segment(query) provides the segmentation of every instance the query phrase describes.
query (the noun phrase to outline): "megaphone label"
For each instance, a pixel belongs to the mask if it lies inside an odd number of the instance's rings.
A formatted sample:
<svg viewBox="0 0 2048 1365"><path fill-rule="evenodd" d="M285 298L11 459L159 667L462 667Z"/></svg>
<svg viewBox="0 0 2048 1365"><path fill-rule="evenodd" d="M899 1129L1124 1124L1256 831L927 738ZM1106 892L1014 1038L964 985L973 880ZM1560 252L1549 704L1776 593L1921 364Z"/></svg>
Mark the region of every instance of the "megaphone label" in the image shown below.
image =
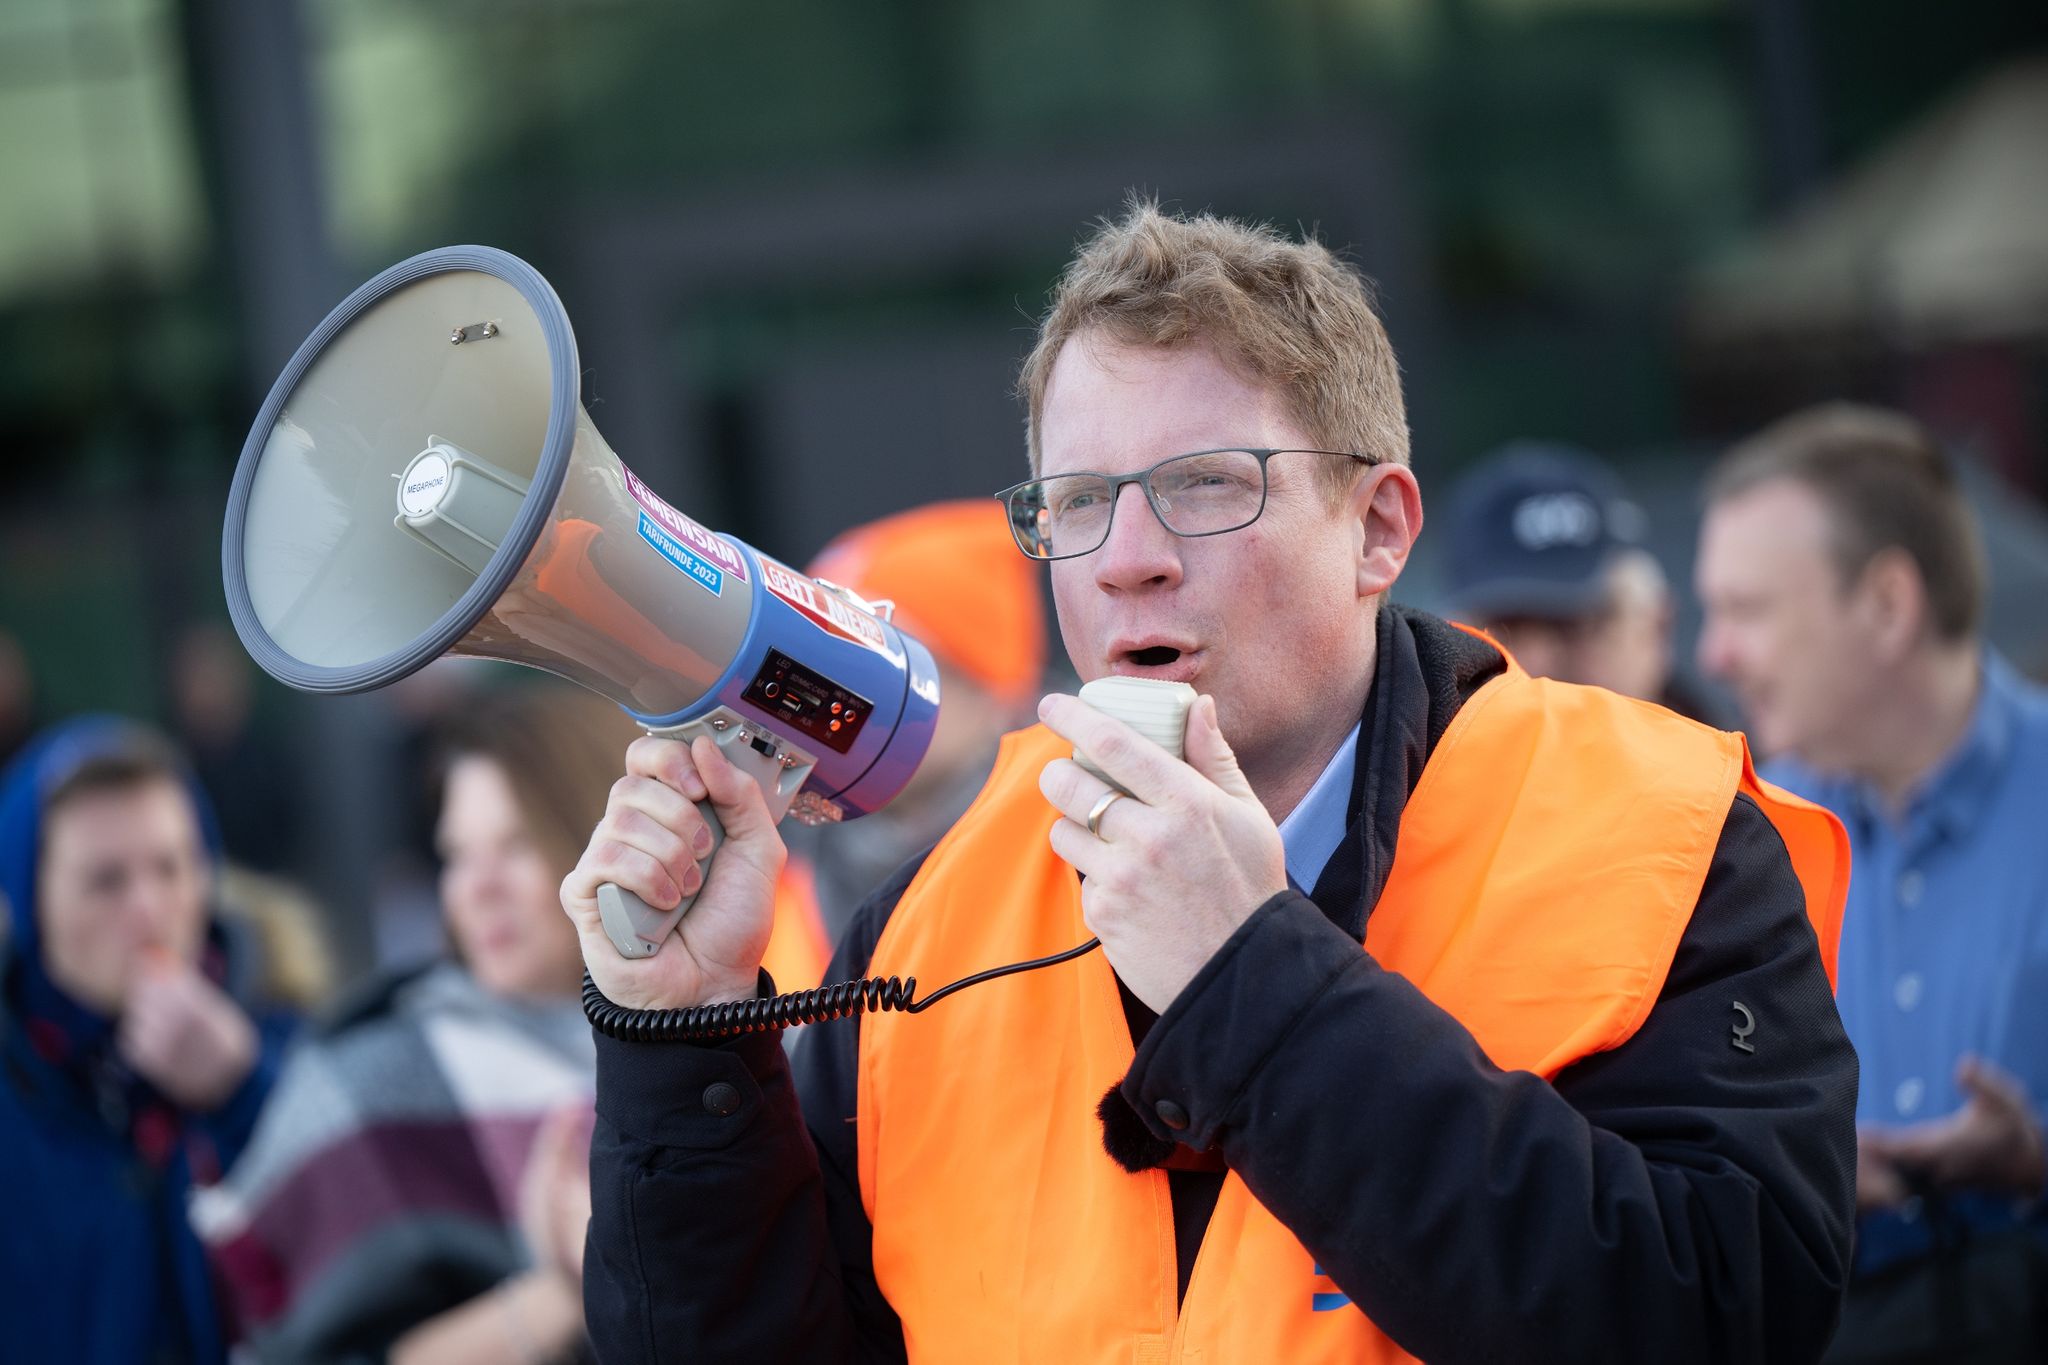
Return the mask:
<svg viewBox="0 0 2048 1365"><path fill-rule="evenodd" d="M744 582L749 580L744 558L731 545L706 528L667 504L629 469L621 466L627 490L637 503L672 537L693 551L698 558Z"/></svg>
<svg viewBox="0 0 2048 1365"><path fill-rule="evenodd" d="M833 593L821 590L811 581L763 555L761 559L764 586L824 632L883 653L888 653L887 637L878 620Z"/></svg>
<svg viewBox="0 0 2048 1365"><path fill-rule="evenodd" d="M648 513L642 511L638 518L638 530L641 537L684 575L717 595L722 595L723 574L720 569L701 560L679 541L655 523Z"/></svg>
<svg viewBox="0 0 2048 1365"><path fill-rule="evenodd" d="M402 512L409 517L423 516L436 508L446 494L451 470L447 460L430 450L416 457L401 477L399 501Z"/></svg>

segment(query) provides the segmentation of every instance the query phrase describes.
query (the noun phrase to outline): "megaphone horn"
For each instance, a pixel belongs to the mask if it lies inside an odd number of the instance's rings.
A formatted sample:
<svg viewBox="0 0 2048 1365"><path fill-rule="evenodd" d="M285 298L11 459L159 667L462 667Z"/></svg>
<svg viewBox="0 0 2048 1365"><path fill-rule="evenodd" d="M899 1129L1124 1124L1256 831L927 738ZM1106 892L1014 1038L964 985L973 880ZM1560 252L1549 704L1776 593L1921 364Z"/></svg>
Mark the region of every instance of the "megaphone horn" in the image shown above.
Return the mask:
<svg viewBox="0 0 2048 1365"><path fill-rule="evenodd" d="M256 663L288 686L324 694L384 687L443 654L498 659L547 670L611 698L652 734L712 737L764 789L771 813L824 821L873 812L900 792L928 748L938 711L938 672L927 650L851 594L809 578L732 537L715 533L667 503L618 460L581 407L575 338L558 297L534 268L498 249L466 245L428 252L391 267L353 292L308 337L274 384L244 445L232 487L223 536L223 575L232 622ZM689 904L663 914L609 886L599 893L607 935L625 956L654 954ZM717 846L723 832L707 804L701 805Z"/></svg>

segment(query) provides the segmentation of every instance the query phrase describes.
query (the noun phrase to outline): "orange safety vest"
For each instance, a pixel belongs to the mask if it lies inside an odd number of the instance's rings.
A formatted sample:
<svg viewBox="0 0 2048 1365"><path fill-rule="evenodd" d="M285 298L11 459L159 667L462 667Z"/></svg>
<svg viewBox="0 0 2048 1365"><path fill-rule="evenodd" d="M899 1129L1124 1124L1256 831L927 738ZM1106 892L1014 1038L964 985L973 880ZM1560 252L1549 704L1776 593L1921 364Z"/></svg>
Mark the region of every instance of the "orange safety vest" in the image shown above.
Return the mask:
<svg viewBox="0 0 2048 1365"><path fill-rule="evenodd" d="M900 1317L912 1362L1349 1362L1411 1359L1358 1309L1313 1312L1312 1295L1336 1290L1291 1233L1228 1174L1178 1311L1174 1232L1166 1172L1127 1173L1106 1155L1095 1105L1126 1074L1135 1054L1109 961L1101 954L966 990L926 1015L871 1015L862 1025L858 1082L858 1174L880 1287ZM1546 1077L1633 1036L1659 996L1737 791L1753 797L1785 838L1831 978L1849 865L1846 836L1832 815L1756 779L1743 740L1605 691L1531 679L1513 665L1467 700L1436 747L1402 815L1394 865L1368 924L1364 948L1461 1021L1496 1065ZM982 796L924 863L881 934L870 971L940 984L988 967L1043 956L1086 941L1077 874L1047 846L1055 814L1036 787L1041 768L1070 747L1038 726L1010 736Z"/></svg>
<svg viewBox="0 0 2048 1365"><path fill-rule="evenodd" d="M821 984L833 950L825 929L817 897L815 873L807 861L791 853L777 884L771 937L761 964L769 971L778 994L807 990Z"/></svg>

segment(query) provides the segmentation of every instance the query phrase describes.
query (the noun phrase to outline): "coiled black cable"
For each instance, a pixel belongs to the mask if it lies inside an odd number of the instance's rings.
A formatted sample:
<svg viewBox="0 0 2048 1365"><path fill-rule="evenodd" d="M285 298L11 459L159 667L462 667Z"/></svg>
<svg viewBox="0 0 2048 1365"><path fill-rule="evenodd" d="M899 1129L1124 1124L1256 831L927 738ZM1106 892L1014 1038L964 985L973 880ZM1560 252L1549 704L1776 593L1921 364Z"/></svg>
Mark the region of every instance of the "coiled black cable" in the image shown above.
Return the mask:
<svg viewBox="0 0 2048 1365"><path fill-rule="evenodd" d="M1079 946L1051 956L990 969L951 983L915 1001L916 978L877 977L827 984L808 991L680 1009L640 1010L618 1005L605 996L585 971L582 998L585 1015L595 1030L617 1039L639 1042L702 1042L874 1012L919 1013L958 990L999 977L1067 962L1099 948L1099 939L1092 938Z"/></svg>

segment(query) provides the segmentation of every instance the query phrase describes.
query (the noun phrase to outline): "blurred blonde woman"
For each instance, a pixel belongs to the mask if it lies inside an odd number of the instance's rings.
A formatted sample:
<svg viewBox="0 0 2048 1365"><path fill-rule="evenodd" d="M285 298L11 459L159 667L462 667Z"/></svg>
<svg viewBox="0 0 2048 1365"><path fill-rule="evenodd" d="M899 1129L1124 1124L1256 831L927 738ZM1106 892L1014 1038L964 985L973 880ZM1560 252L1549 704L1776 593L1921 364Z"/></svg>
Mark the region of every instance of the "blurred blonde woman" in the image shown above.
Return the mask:
<svg viewBox="0 0 2048 1365"><path fill-rule="evenodd" d="M594 1058L577 999L582 970L575 933L558 908L557 886L598 819L634 728L611 705L551 684L485 698L446 736L436 840L442 864L440 890L454 959L374 982L354 996L293 1057L246 1155L197 1213L248 1348L257 1360L437 1362L573 1359L581 1350L580 1267L584 1129Z"/></svg>

